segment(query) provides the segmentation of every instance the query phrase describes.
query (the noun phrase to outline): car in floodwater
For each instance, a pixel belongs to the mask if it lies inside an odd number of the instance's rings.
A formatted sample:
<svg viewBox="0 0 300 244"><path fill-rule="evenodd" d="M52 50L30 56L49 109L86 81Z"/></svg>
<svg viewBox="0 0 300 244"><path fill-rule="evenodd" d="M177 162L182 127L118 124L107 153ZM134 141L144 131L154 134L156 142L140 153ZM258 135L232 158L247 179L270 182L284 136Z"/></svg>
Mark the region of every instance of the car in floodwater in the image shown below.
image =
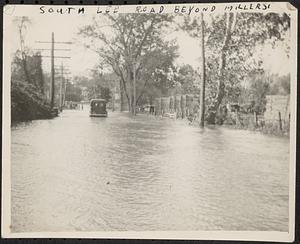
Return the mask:
<svg viewBox="0 0 300 244"><path fill-rule="evenodd" d="M106 102L106 100L102 99L92 99L90 102L90 117L107 117Z"/></svg>

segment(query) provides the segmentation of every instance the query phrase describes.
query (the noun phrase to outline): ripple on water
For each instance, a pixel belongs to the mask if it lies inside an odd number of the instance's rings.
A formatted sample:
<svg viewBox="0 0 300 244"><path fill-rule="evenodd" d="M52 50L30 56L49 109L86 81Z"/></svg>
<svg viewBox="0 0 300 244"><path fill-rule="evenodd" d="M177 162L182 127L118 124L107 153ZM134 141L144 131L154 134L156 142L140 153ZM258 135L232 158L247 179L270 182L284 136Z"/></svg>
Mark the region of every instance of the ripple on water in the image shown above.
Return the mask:
<svg viewBox="0 0 300 244"><path fill-rule="evenodd" d="M68 231L155 230L252 230L288 231L288 174L289 144L288 140L246 131L232 130L217 127L201 129L191 126L187 122L162 119L140 115L135 118L119 113L109 113L108 118L89 118L87 111L64 111L60 117L52 120L43 120L20 124L12 128L12 223L13 231Z"/></svg>

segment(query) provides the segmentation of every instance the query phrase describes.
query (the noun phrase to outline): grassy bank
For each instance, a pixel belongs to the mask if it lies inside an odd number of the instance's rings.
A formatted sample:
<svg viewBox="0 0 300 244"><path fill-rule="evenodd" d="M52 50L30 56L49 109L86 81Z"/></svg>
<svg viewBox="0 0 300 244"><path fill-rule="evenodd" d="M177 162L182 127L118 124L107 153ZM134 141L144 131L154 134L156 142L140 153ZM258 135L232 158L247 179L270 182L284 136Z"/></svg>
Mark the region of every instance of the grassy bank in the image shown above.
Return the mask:
<svg viewBox="0 0 300 244"><path fill-rule="evenodd" d="M289 137L289 121L282 121L282 123L281 128L277 120L266 122L261 119L255 122L255 121L252 114L246 114L246 115L238 117L238 121L234 114L233 116L228 115L224 121L223 122L223 123L211 125L211 126L220 126L232 129L236 129L254 131L258 131L265 134L273 135L278 136ZM198 116L195 120L191 121L186 118L182 119L183 118L177 118L180 120L186 121L188 125L199 126L199 120ZM162 118L168 119L172 119L171 118L166 115L160 118ZM207 122L206 121L206 126L210 126Z"/></svg>
<svg viewBox="0 0 300 244"><path fill-rule="evenodd" d="M263 116L258 116L255 122L255 119L253 115L254 114L245 114L243 115L239 114L238 119L235 115L233 116L227 116L226 120L224 122L223 126L229 127L231 128L248 130L255 131L259 131L265 134L267 134L279 136L289 136L289 121L282 121L281 126L280 125L278 120L266 121L264 120Z"/></svg>
<svg viewBox="0 0 300 244"><path fill-rule="evenodd" d="M250 126L232 125L226 124L222 125L222 126L233 129L247 130L252 131L257 131L262 133L265 134L278 136L289 137L289 131L288 129L284 129L282 130L276 125L270 123L264 126L255 126L257 127L250 125Z"/></svg>

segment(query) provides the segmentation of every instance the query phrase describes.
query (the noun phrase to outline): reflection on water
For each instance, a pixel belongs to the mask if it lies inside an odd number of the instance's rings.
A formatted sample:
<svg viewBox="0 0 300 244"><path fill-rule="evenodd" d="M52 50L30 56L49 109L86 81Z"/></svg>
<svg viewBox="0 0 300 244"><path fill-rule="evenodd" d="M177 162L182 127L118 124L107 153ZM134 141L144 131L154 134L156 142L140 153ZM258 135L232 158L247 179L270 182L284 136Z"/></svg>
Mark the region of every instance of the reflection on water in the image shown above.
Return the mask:
<svg viewBox="0 0 300 244"><path fill-rule="evenodd" d="M20 124L12 129L12 232L41 231L83 231L202 230L235 230L288 231L288 171L289 143L288 139L272 137L253 132L218 128L206 128L202 130L196 127L188 126L187 122L162 119L140 115L135 118L119 113L110 113L108 118L90 118L85 111L65 111L57 119L35 121L28 124Z"/></svg>

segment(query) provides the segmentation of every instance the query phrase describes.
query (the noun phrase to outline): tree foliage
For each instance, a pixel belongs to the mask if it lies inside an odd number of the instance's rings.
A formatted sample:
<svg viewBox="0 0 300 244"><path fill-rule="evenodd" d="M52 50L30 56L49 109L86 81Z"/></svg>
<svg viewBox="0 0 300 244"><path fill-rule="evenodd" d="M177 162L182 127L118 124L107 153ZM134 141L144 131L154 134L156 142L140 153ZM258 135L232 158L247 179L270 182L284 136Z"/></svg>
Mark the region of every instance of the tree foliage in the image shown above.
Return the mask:
<svg viewBox="0 0 300 244"><path fill-rule="evenodd" d="M16 17L13 22L17 26L20 42L20 47L14 54L11 66L11 109L12 121L19 121L35 119L47 118L51 117L51 109L47 101L44 93L45 91L45 87L44 76L42 66L42 59L40 53L35 53L27 47L25 42L26 32L31 22L28 17Z"/></svg>
<svg viewBox="0 0 300 244"><path fill-rule="evenodd" d="M82 100L89 100L99 98L104 99L108 101L112 98L111 94L114 89L117 85L118 81L117 77L113 74L109 73L104 74L100 72L101 73L97 72L100 70L95 69L90 73L92 73L91 77L83 76L75 76L72 81L73 83L71 89L72 89L74 94L77 93L76 97L79 97L75 99L78 100L80 96L81 101ZM82 91L84 91L85 95L83 95ZM73 94L72 98L74 99L75 97Z"/></svg>
<svg viewBox="0 0 300 244"><path fill-rule="evenodd" d="M290 27L290 20L289 16L285 14L269 13L265 14L259 13L225 13L222 15L211 15L205 26L205 31L206 35L205 40L207 83L207 120L211 123L215 122L216 115L222 102L228 102L228 100L236 100L241 93L240 82L246 77L249 72L257 72L262 70L262 60L256 57L256 49L267 43L271 43L275 47L278 42L288 38L286 34ZM201 26L196 18L186 17L182 28L188 32L193 37L198 38ZM287 47L287 56L289 51Z"/></svg>
<svg viewBox="0 0 300 244"><path fill-rule="evenodd" d="M136 104L134 102L138 103L149 86L160 87L163 93L167 86L167 79L168 73L177 54L176 52L177 48L174 42L164 40L162 31L169 25L173 18L171 15L142 14L120 14L116 16L110 15L106 15L105 20L101 19L101 23L95 19L91 25L86 26L80 30L79 34L87 38L91 43L87 46L97 52L101 60L101 65L110 67L113 72L119 77L127 98L130 110L134 112ZM133 91L136 86L136 93Z"/></svg>
<svg viewBox="0 0 300 244"><path fill-rule="evenodd" d="M265 112L266 102L266 95L286 95L290 94L290 75L285 75L281 76L273 74L269 74L263 71L261 72L252 72L246 77L244 86L241 87L241 95L238 100L238 103L251 105L251 111L254 111L259 114L263 114Z"/></svg>
<svg viewBox="0 0 300 244"><path fill-rule="evenodd" d="M175 84L174 85L175 89L175 93L182 94L199 94L200 90L199 83L199 76L198 71L194 70L192 66L188 64L184 64L184 65L176 67L176 71L174 75L174 80Z"/></svg>
<svg viewBox="0 0 300 244"><path fill-rule="evenodd" d="M14 58L12 64L12 81L21 81L26 82L33 85L42 93L44 93L44 81L42 65L42 59L40 53L36 53L28 54L26 56L26 70L28 71L25 71L22 58L20 55L20 51L17 51L14 56Z"/></svg>

